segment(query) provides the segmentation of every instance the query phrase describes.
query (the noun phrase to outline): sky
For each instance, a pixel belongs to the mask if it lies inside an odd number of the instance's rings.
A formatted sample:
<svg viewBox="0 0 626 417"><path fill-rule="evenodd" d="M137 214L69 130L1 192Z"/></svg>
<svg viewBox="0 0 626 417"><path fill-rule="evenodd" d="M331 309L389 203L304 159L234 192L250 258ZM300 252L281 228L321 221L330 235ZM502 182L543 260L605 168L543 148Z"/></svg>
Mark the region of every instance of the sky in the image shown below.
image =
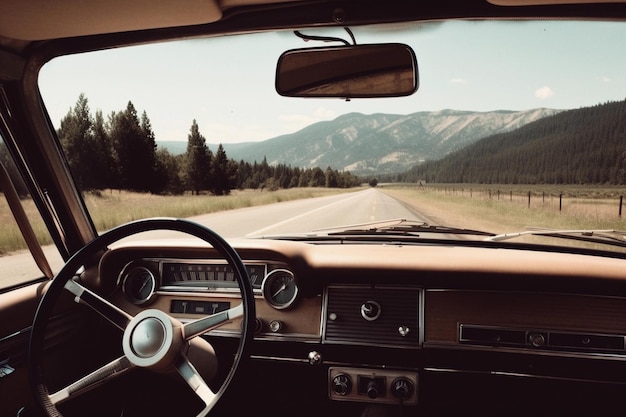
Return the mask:
<svg viewBox="0 0 626 417"><path fill-rule="evenodd" d="M175 140L186 141L194 119L208 143L229 143L259 141L294 132L318 121L330 120L348 112L406 114L447 109L478 111L507 110L524 110L541 107L573 109L626 98L626 23L556 22L480 22L456 21L415 26L393 26L389 32L353 28L357 43L402 42L412 46L417 56L420 85L418 91L410 97L387 99L309 99L280 97L274 90L275 65L281 53L288 49L327 45L311 41L306 43L291 32L257 34L251 39L248 35L139 46L57 58L46 64L40 72L40 90L51 119L57 128L82 92L87 97L92 114L98 109L105 115L125 109L130 100L139 113L146 111L158 141ZM349 38L345 32L338 28L303 30L304 32Z"/></svg>

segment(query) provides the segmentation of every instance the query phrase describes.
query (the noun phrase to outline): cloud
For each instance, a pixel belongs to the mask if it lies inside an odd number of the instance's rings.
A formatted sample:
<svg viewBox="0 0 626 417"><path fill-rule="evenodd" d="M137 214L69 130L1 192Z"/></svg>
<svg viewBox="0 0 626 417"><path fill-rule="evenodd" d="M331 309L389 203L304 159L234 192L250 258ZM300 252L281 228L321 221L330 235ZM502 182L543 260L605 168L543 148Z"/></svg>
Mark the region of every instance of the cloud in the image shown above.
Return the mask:
<svg viewBox="0 0 626 417"><path fill-rule="evenodd" d="M314 123L321 121L331 120L337 117L337 113L334 111L323 107L319 107L311 114L283 114L278 117L284 131L289 132L294 132Z"/></svg>
<svg viewBox="0 0 626 417"><path fill-rule="evenodd" d="M320 107L316 109L314 113L314 117L319 119L322 120L328 120L333 119L337 117L337 113L334 111L326 108Z"/></svg>
<svg viewBox="0 0 626 417"><path fill-rule="evenodd" d="M543 86L535 91L535 97L541 100L545 100L555 95L554 91L549 87L547 86Z"/></svg>
<svg viewBox="0 0 626 417"><path fill-rule="evenodd" d="M205 129L201 128L201 132L206 129L206 134L203 133L208 143L231 143L257 141L268 139L274 136L274 132L266 127L255 125L236 125L216 123L208 123Z"/></svg>
<svg viewBox="0 0 626 417"><path fill-rule="evenodd" d="M460 78L451 78L449 82L453 84L465 84L468 82L464 79Z"/></svg>
<svg viewBox="0 0 626 417"><path fill-rule="evenodd" d="M610 78L606 76L602 76L601 78L600 76L600 80L605 83L610 83L612 81L611 78Z"/></svg>

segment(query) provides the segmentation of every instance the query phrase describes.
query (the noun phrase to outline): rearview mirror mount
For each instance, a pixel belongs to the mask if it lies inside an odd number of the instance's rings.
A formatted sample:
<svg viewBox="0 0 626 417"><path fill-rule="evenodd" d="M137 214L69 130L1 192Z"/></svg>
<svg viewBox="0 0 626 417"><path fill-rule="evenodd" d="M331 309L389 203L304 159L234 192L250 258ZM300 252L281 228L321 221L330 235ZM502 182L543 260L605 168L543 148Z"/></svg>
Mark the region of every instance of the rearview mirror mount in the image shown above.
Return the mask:
<svg viewBox="0 0 626 417"><path fill-rule="evenodd" d="M282 54L278 61L275 86L279 95L290 97L335 97L347 99L358 98L390 97L407 96L412 94L419 88L417 62L414 51L407 45L395 43L383 44L321 47L290 50Z"/></svg>

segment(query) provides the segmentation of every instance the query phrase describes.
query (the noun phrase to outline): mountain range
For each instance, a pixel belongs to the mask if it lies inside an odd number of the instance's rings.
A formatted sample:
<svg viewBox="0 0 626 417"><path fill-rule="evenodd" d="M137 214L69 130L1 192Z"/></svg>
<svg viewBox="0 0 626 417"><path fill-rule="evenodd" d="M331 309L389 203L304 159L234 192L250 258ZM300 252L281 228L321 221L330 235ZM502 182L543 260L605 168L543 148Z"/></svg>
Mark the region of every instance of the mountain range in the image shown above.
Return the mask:
<svg viewBox="0 0 626 417"><path fill-rule="evenodd" d="M436 161L431 161L414 167L404 175L403 181L412 182L418 181L452 183L585 184L625 184L626 177L626 100L559 112L559 114L533 122L513 131L490 136Z"/></svg>
<svg viewBox="0 0 626 417"><path fill-rule="evenodd" d="M559 110L542 108L523 111L510 111L502 110L487 112L444 110L433 112L419 112L406 115L390 114L371 114L351 113L340 116L333 120L315 123L294 133L258 142L222 145L230 159L261 162L265 157L269 164L284 164L302 168L327 167L360 175L366 175L402 172L426 160L440 159L481 139L491 135L512 131L539 119L557 114ZM184 153L187 142L156 142L173 153ZM218 145L208 145L214 151Z"/></svg>

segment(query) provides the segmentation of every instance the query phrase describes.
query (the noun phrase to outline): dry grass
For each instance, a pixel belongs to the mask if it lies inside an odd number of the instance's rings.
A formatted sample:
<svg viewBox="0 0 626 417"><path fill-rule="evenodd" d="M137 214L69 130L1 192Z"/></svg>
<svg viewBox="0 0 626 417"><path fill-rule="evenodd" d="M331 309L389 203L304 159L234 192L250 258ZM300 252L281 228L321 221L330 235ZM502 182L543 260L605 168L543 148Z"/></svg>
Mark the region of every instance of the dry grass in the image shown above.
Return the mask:
<svg viewBox="0 0 626 417"><path fill-rule="evenodd" d="M88 193L83 197L98 231L106 230L127 222L143 218L162 216L184 218L207 213L268 204L299 199L311 198L352 191L355 189L301 188L273 191L264 191L252 190L234 191L229 196L197 195L165 196L114 190L108 190ZM26 248L22 235L15 222L4 198L0 196L0 255ZM42 245L52 243L50 236L32 200L25 199L22 204Z"/></svg>
<svg viewBox="0 0 626 417"><path fill-rule="evenodd" d="M579 197L569 197L564 194L560 211L559 208L559 192L555 193L542 192L538 187L519 186L520 190L526 188L525 192L512 193L502 185L499 199L496 191L498 186L492 186L491 199L487 190L479 187L471 189L465 184L463 192L459 189L454 191L445 187L387 186L384 191L408 203L436 223L450 226L476 229L499 233L510 233L524 230L529 227L568 229L608 229L623 230L626 226L626 219L618 217L619 205L619 189L600 191L589 188L575 187ZM531 204L528 206L528 191L531 191ZM626 192L622 187L621 192Z"/></svg>
<svg viewBox="0 0 626 417"><path fill-rule="evenodd" d="M619 196L626 193L626 189L622 187L557 186L501 186L493 185L433 186L423 187L394 185L385 186L382 190L412 205L435 223L502 233L520 231L530 226L537 227L572 229L626 229L626 221L618 216ZM210 195L161 196L148 194L109 190L85 194L85 200L97 230L102 231L136 219L159 216L178 217L187 217L214 212L353 191L321 188L302 188L269 192L253 190L234 191L231 195L218 197ZM0 198L0 255L25 248L25 244L4 198ZM53 243L32 200L23 200L23 206L42 245ZM559 194L563 194L562 206L559 211ZM528 207L528 191L531 191L531 205Z"/></svg>

